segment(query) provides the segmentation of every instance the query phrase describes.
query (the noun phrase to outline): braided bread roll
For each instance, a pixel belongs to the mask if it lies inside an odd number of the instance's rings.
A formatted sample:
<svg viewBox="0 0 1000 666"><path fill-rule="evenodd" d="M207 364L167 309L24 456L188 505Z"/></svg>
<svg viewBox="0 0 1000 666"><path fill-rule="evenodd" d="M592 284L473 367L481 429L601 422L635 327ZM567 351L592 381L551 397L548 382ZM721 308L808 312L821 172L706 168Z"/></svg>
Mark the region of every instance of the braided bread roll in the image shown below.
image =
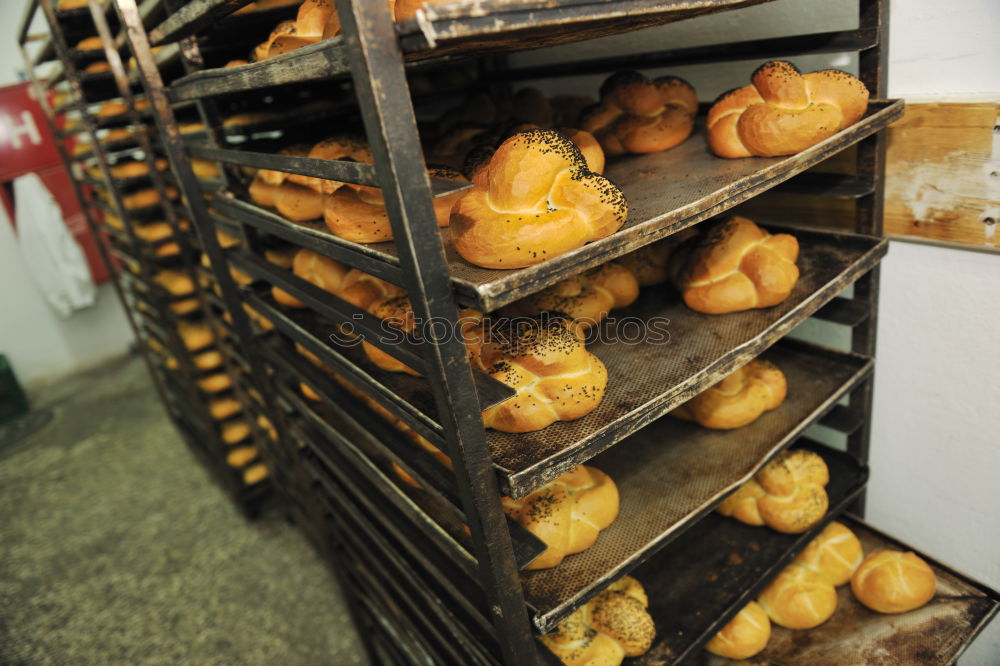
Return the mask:
<svg viewBox="0 0 1000 666"><path fill-rule="evenodd" d="M580 333L607 317L612 309L630 306L639 296L639 284L632 272L619 263L610 262L604 265L563 281L516 302L511 309L520 314L531 316L537 315L544 311L561 313L571 319Z"/></svg>
<svg viewBox="0 0 1000 666"><path fill-rule="evenodd" d="M348 267L340 262L305 248L299 248L291 264L294 274L363 310L367 310L376 300L401 296L406 292L401 288L357 269ZM305 307L300 301L280 288L274 287L271 293L278 303L291 307Z"/></svg>
<svg viewBox="0 0 1000 666"><path fill-rule="evenodd" d="M676 249L699 234L694 228L689 227L660 240L620 257L617 262L625 266L635 275L640 287L654 286L666 282L669 278L669 260Z"/></svg>
<svg viewBox="0 0 1000 666"><path fill-rule="evenodd" d="M545 543L549 547L524 569L530 570L551 568L560 564L567 555L582 552L593 545L600 531L610 525L617 517L619 505L618 490L612 479L597 468L580 465L536 491L520 499L502 498L504 511Z"/></svg>
<svg viewBox="0 0 1000 666"><path fill-rule="evenodd" d="M334 235L357 243L374 243L391 241L394 237L381 189L357 186L349 186L340 188L324 199L323 214L326 225ZM459 191L432 199L436 220L439 227L448 226L453 207L463 195L463 191ZM427 170L431 176L463 181L467 180L459 171L444 167L431 167Z"/></svg>
<svg viewBox="0 0 1000 666"><path fill-rule="evenodd" d="M656 631L653 621L647 612L648 598L640 583L633 578L626 576L611 584L608 588L563 621L552 634L540 637L541 642L567 666L619 666L626 656L631 657L642 655L651 647Z"/></svg>
<svg viewBox="0 0 1000 666"><path fill-rule="evenodd" d="M825 578L835 586L843 585L850 581L853 574L861 563L864 556L861 543L851 530L841 523L833 520L793 561Z"/></svg>
<svg viewBox="0 0 1000 666"><path fill-rule="evenodd" d="M581 339L560 321L531 320L514 329L502 332L479 330L478 335L490 337L467 343L473 363L492 377L517 390L516 396L483 411L484 426L506 432L528 432L542 429L557 421L575 420L589 414L601 403L607 384L607 371L603 363L586 349Z"/></svg>
<svg viewBox="0 0 1000 666"><path fill-rule="evenodd" d="M870 554L858 567L851 578L851 589L857 599L868 608L881 613L901 613L913 610L927 603L934 596L936 589L936 575L931 567L915 553L886 550Z"/></svg>
<svg viewBox="0 0 1000 666"><path fill-rule="evenodd" d="M519 133L504 142L492 157L488 166L473 176L475 186L463 194L452 211L451 220L452 239L459 254L473 264L488 268L516 268L530 266L572 250L617 231L626 220L627 206L622 192L603 176L588 171L584 157L572 141L554 130L533 130Z"/></svg>
<svg viewBox="0 0 1000 666"><path fill-rule="evenodd" d="M729 659L746 659L755 655L766 647L771 633L771 626L769 618L765 610L756 601L751 601L721 630L706 644L705 649L713 654Z"/></svg>
<svg viewBox="0 0 1000 666"><path fill-rule="evenodd" d="M832 616L837 606L837 593L835 587L824 577L798 564L793 563L787 566L778 576L759 596L757 601L766 612L772 622L788 629L810 629L820 625Z"/></svg>
<svg viewBox="0 0 1000 666"><path fill-rule="evenodd" d="M717 511L721 514L755 526L765 525L779 532L794 534L804 532L817 523L826 513L829 502L825 487L829 481L829 473L825 462L817 454L804 450L784 451L758 472L755 477L746 483L717 507Z"/></svg>
<svg viewBox="0 0 1000 666"><path fill-rule="evenodd" d="M696 422L703 427L714 429L733 429L742 427L756 420L765 412L777 408L784 400L787 394L786 378L778 367L768 361L754 360L735 371L704 391L673 410L671 414L677 418Z"/></svg>
<svg viewBox="0 0 1000 666"><path fill-rule="evenodd" d="M789 234L772 235L747 218L735 216L709 229L699 240L689 242L675 252L670 267L674 283L682 295L686 305L695 311L707 314L722 314L769 307L781 303L789 296L799 277L799 269L795 264L799 249L797 240Z"/></svg>
<svg viewBox="0 0 1000 666"><path fill-rule="evenodd" d="M692 132L698 105L697 94L691 85L678 77L661 77L651 81L638 72L628 71L615 73L605 81L600 90L601 103L583 112L580 118L580 127L596 136L607 155L615 156L630 153L643 154L663 151L682 143Z"/></svg>
<svg viewBox="0 0 1000 666"><path fill-rule="evenodd" d="M751 77L752 84L726 93L713 104L709 111L706 124L710 148L716 155L726 158L757 156L770 157L797 153L831 136L858 121L867 109L869 92L863 83L852 75L836 70L822 70L803 75L788 61L771 61L758 68Z"/></svg>

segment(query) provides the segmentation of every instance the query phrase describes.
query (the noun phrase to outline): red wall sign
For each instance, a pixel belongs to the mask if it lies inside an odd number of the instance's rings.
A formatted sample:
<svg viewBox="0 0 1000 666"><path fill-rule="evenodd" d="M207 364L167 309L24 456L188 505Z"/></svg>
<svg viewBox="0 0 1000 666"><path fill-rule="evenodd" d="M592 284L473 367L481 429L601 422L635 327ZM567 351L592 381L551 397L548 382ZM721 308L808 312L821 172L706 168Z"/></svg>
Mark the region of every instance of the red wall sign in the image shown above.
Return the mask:
<svg viewBox="0 0 1000 666"><path fill-rule="evenodd" d="M33 95L29 83L0 87L0 186L0 194L10 219L16 224L15 209L11 186L14 179L29 173L37 173L57 202L68 227L85 252L94 280L98 283L105 281L108 276L98 253L95 240L87 229L83 212L74 193L71 180L60 159L54 138L49 131L42 109Z"/></svg>

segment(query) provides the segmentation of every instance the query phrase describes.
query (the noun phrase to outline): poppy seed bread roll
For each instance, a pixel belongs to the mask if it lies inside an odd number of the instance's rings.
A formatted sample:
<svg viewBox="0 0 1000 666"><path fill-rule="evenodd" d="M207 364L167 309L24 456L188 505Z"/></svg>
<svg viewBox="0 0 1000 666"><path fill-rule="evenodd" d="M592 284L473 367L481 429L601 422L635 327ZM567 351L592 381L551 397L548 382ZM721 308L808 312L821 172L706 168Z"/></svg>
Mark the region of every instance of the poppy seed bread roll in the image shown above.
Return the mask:
<svg viewBox="0 0 1000 666"><path fill-rule="evenodd" d="M623 193L604 177L589 171L583 154L570 139L553 130L531 130L521 132L506 140L493 155L488 165L473 176L474 187L463 194L452 211L451 228L454 247L463 258L476 265L488 268L518 268L534 265L611 234L620 228L626 219L627 206Z"/></svg>
<svg viewBox="0 0 1000 666"><path fill-rule="evenodd" d="M756 156L768 157L794 154L806 149L857 122L865 114L870 93L863 83L852 75L836 70L823 70L802 75L794 65L785 61L771 61L759 67L752 75L750 85L725 93L710 108L706 122L709 144L715 154L726 159Z"/></svg>
<svg viewBox="0 0 1000 666"><path fill-rule="evenodd" d="M515 396L484 411L483 419L485 427L507 432L528 432L542 429L557 421L575 420L589 414L601 404L609 378L604 364L586 349L579 337L560 320L521 320L502 331L480 329L469 334L466 339L473 364L494 378L516 390Z"/></svg>
<svg viewBox="0 0 1000 666"><path fill-rule="evenodd" d="M648 598L640 583L632 577L626 576L613 583L561 623L552 634L541 637L541 642L567 666L619 666L625 657L635 657L644 654L651 646L656 634L655 624L647 611Z"/></svg>
<svg viewBox="0 0 1000 666"><path fill-rule="evenodd" d="M546 544L547 549L524 568L530 570L557 567L567 555L582 552L594 544L600 531L609 526L617 517L619 505L618 490L612 479L600 470L584 465L580 465L536 491L520 499L502 498L505 513L521 524Z"/></svg>

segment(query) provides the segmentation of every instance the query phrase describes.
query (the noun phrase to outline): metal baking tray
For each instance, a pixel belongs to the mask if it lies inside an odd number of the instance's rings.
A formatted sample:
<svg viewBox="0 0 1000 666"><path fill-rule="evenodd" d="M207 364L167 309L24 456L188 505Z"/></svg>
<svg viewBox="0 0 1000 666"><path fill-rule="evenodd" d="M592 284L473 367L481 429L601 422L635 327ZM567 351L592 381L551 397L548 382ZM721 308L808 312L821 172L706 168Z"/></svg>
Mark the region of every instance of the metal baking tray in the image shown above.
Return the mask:
<svg viewBox="0 0 1000 666"><path fill-rule="evenodd" d="M723 160L709 153L701 124L693 136L676 148L661 153L612 160L605 174L623 189L629 204L629 216L623 228L610 236L532 267L510 270L485 269L469 264L454 251L447 228L442 233L453 286L460 302L487 313L584 270L606 262L718 214L777 185L880 130L902 115L903 101L873 101L866 116L858 123L798 154L784 157ZM213 204L221 214L238 219L295 242L389 280L398 272L399 259L393 242L370 244L352 243L329 234L322 225L297 225L247 202L228 200L220 195Z"/></svg>
<svg viewBox="0 0 1000 666"><path fill-rule="evenodd" d="M755 357L875 265L887 250L887 241L871 237L801 229L779 229L794 232L802 248L798 263L802 275L787 301L770 308L718 316L700 314L687 308L669 288L647 288L634 305L612 313L623 328L619 336L612 323L602 334L602 340L587 347L607 366L609 378L606 395L598 408L580 420L556 423L537 432L513 434L487 430L487 439L505 493L515 497L522 496L590 458L649 423ZM670 340L658 342L652 334L633 344L614 343L615 339L627 340L636 336L633 317L642 322L663 321Z"/></svg>
<svg viewBox="0 0 1000 666"><path fill-rule="evenodd" d="M657 626L657 638L649 651L629 665L661 666L680 662L691 657L773 578L833 519L842 512L863 489L868 479L868 470L852 456L815 443L800 440L793 448L807 448L821 455L829 467L830 481L826 489L830 500L830 508L824 519L805 533L798 535L781 534L766 527L753 527L714 513L709 514L652 559L631 574L644 585L650 601L649 611Z"/></svg>
<svg viewBox="0 0 1000 666"><path fill-rule="evenodd" d="M790 390L785 403L748 426L732 431L713 430L665 416L588 463L610 475L620 490L620 513L613 525L602 531L594 546L583 552L566 558L560 565L551 569L521 572L522 585L536 626L541 633L549 633L559 622L611 582L643 562L680 535L762 467L773 456L797 439L806 428L830 410L838 400L870 376L873 362L867 357L785 340L761 356L783 370Z"/></svg>
<svg viewBox="0 0 1000 666"><path fill-rule="evenodd" d="M884 615L869 610L855 599L848 585L838 587L838 607L831 619L817 628L806 631L793 631L772 625L772 634L766 649L747 662L759 666L840 666L844 664L863 664L876 666L952 664L996 614L1000 603L998 592L917 551L920 556L932 566L938 578L937 593L930 603L918 609L901 615ZM850 515L840 519L858 536L866 553L887 549L910 551L916 550ZM735 663L703 652L696 663L714 666Z"/></svg>

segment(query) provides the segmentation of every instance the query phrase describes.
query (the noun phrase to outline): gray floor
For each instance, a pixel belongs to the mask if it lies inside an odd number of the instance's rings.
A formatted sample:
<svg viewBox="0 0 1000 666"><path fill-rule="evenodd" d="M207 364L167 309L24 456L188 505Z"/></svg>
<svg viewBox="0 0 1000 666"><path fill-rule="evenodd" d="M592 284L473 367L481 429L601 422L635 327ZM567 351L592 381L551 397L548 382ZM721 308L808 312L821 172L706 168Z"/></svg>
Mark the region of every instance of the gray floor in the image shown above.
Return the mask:
<svg viewBox="0 0 1000 666"><path fill-rule="evenodd" d="M35 398L37 426L51 412L52 420L26 436L30 421L0 430L0 664L220 664L362 664L364 659L333 576L302 536L275 511L248 524L192 456L164 414L142 362L131 357L55 384Z"/></svg>

